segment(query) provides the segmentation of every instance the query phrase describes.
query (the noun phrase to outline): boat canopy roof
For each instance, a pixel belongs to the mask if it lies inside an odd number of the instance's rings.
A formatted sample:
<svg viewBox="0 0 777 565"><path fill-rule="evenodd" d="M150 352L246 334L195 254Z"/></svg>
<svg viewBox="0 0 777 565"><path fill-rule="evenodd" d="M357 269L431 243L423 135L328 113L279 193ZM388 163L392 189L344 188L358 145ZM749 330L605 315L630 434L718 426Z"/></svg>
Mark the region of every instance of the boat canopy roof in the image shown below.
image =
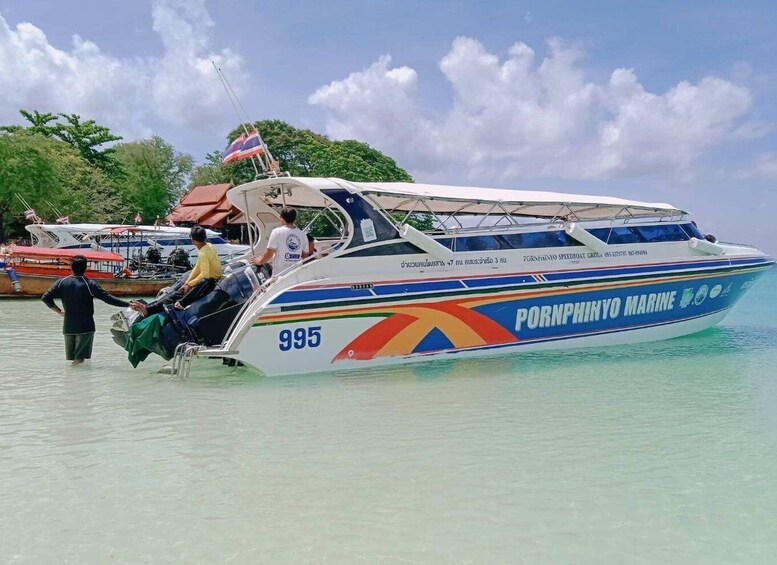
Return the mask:
<svg viewBox="0 0 777 565"><path fill-rule="evenodd" d="M245 208L244 195L253 199L253 192L258 191L267 203L310 208L325 207L323 191L330 189L344 189L362 196L388 212L482 215L496 213L539 218L568 218L594 220L604 220L616 218L669 216L682 215L688 213L667 203L651 203L604 196L594 196L568 193L399 182L354 182L333 178L280 177L250 182L231 189L227 196L231 203L241 209Z"/></svg>
<svg viewBox="0 0 777 565"><path fill-rule="evenodd" d="M86 234L90 236L97 235L108 235L122 233L129 231L140 233L170 236L182 235L188 237L190 233L191 228L182 226L165 226L122 224L30 224L26 227L28 231L40 229L57 232L82 233ZM219 236L218 232L206 228L206 232L209 237Z"/></svg>
<svg viewBox="0 0 777 565"><path fill-rule="evenodd" d="M119 226L115 227L109 227L91 234L93 237L100 236L127 236L134 235L145 236L154 235L179 236L183 235L188 237L190 230L189 228L177 228L171 231L170 229L163 231L159 227L133 226Z"/></svg>
<svg viewBox="0 0 777 565"><path fill-rule="evenodd" d="M120 255L112 252L98 251L82 249L50 248L10 245L11 255L16 258L51 259L71 259L78 255L82 255L89 261L114 262L123 262L124 258Z"/></svg>

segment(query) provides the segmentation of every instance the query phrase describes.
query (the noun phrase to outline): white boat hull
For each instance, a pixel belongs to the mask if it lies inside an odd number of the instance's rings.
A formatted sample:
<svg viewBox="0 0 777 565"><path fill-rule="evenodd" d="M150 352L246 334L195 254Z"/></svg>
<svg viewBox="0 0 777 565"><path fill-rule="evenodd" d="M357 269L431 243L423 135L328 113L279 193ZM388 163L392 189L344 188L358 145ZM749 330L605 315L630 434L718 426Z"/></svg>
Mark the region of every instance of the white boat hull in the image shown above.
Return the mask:
<svg viewBox="0 0 777 565"><path fill-rule="evenodd" d="M407 299L383 305L364 304L327 308L325 304L304 310L260 316L242 340L236 358L268 375L293 374L387 365L439 358L456 358L500 355L514 352L619 345L667 339L702 331L720 322L747 289L764 272L764 267L745 267L726 273L705 274L697 272L674 276L662 276L627 282L615 279L583 285L543 285L538 288L415 300Z"/></svg>

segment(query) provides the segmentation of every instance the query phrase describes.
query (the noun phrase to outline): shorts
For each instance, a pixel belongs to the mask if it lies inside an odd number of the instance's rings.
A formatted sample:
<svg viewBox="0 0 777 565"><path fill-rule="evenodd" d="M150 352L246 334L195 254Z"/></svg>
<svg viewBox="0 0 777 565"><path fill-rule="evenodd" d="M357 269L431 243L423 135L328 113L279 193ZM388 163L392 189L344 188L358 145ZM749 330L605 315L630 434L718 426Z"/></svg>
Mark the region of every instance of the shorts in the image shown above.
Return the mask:
<svg viewBox="0 0 777 565"><path fill-rule="evenodd" d="M89 333L75 334L65 334L64 337L65 341L66 359L71 361L78 359L91 359L94 334L94 332Z"/></svg>

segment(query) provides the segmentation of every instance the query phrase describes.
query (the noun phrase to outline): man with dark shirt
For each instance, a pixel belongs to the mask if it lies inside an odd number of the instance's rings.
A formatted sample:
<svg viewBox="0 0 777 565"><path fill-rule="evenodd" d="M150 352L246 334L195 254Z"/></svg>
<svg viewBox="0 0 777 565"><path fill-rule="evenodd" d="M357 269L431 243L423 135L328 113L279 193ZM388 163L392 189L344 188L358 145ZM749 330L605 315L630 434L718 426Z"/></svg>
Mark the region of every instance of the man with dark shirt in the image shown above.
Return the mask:
<svg viewBox="0 0 777 565"><path fill-rule="evenodd" d="M81 364L84 360L91 358L95 325L93 317L94 311L93 299L97 298L111 305L122 307L128 307L129 303L110 295L94 281L85 277L87 261L83 255L78 255L73 257L71 264L72 275L58 280L50 287L42 297L43 302L59 315L64 317L63 330L66 352L66 359L71 360L73 365ZM61 299L64 308L64 312L54 302L55 297Z"/></svg>

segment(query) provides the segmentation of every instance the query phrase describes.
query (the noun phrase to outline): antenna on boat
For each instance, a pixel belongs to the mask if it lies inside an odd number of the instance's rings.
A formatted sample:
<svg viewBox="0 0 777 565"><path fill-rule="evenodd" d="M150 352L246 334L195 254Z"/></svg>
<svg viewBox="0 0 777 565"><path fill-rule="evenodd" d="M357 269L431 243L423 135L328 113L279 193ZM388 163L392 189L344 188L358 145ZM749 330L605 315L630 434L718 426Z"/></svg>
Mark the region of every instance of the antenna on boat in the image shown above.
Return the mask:
<svg viewBox="0 0 777 565"><path fill-rule="evenodd" d="M268 177L279 177L280 171L278 162L274 160L269 148L264 142L258 129L251 121L235 92L222 69L216 65L214 61L211 62L240 121L240 124L246 136L251 135L246 124L251 124L264 151L250 157L257 178L261 175ZM262 168L262 173L260 173L255 160L255 156Z"/></svg>
<svg viewBox="0 0 777 565"><path fill-rule="evenodd" d="M42 219L37 215L32 207L26 199L25 199L18 193L14 193L16 197L22 204L25 208L25 215L26 219L32 219L34 223L38 223L39 224L44 223ZM31 215L28 217L26 212L31 212Z"/></svg>
<svg viewBox="0 0 777 565"><path fill-rule="evenodd" d="M64 216L57 207L54 206L49 200L45 199L44 201L48 206L56 215L58 219L64 217Z"/></svg>

